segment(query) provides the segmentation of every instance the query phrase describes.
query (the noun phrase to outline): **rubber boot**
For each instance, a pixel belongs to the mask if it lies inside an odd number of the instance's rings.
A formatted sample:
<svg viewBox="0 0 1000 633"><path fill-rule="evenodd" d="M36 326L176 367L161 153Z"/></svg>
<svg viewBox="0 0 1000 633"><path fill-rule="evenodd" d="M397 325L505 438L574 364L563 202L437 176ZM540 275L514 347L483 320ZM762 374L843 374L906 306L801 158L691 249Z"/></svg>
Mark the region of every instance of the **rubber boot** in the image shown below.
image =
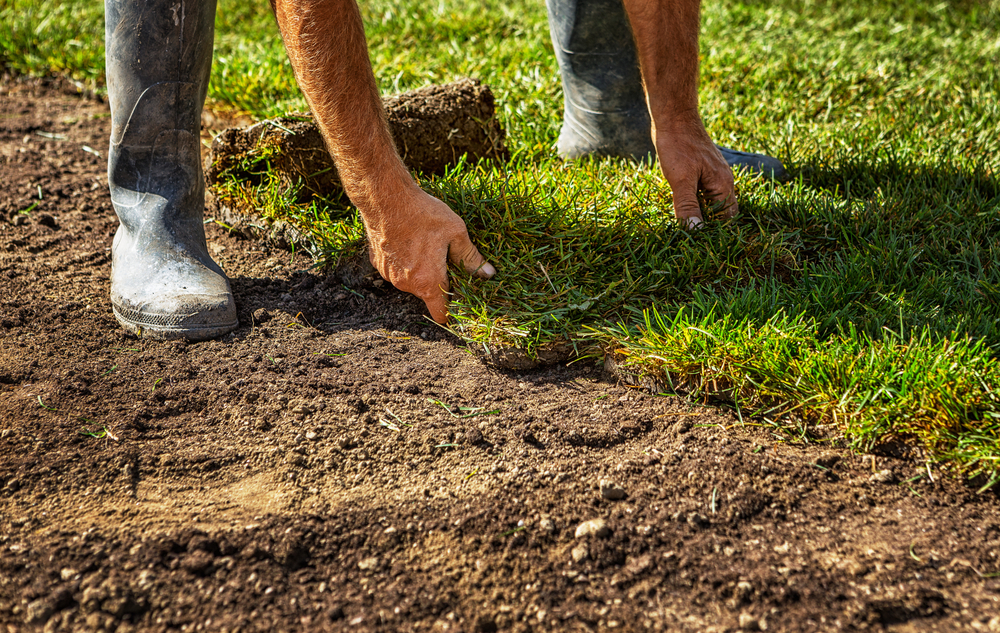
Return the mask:
<svg viewBox="0 0 1000 633"><path fill-rule="evenodd" d="M546 0L551 38L561 73L564 96L564 120L557 146L559 154L565 158L578 158L586 156L607 156L646 160L656 157L651 135L651 123L643 89L641 73L633 36L622 0ZM719 147L728 164L735 169L745 169L782 180L788 177L781 162L771 157Z"/></svg>
<svg viewBox="0 0 1000 633"><path fill-rule="evenodd" d="M113 205L120 222L113 244L111 298L115 317L125 328L138 335L151 338L201 340L222 335L238 326L234 299L226 276L208 253L203 221L205 191L201 160L200 121L208 83L213 48L215 0L106 0L106 66L112 125L109 153L109 183Z"/></svg>

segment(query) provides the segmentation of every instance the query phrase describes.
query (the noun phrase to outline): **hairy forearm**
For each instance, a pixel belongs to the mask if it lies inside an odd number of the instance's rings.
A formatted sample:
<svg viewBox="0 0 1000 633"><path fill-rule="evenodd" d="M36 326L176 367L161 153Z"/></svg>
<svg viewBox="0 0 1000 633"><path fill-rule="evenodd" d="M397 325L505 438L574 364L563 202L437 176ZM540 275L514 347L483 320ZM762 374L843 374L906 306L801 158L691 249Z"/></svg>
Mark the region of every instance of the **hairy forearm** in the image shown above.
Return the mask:
<svg viewBox="0 0 1000 633"><path fill-rule="evenodd" d="M651 131L661 169L672 189L675 215L682 224L691 227L700 223L703 217L698 193L702 192L708 201L722 205L722 215L731 216L738 212L732 171L706 131L698 112L698 37L700 25L700 0L623 0L634 33L652 125Z"/></svg>
<svg viewBox="0 0 1000 633"><path fill-rule="evenodd" d="M361 211L367 224L385 221L379 214L386 206L380 202L412 190L415 185L394 147L372 70L359 9L355 0L270 0L297 80L315 116L318 125L336 162L346 192Z"/></svg>
<svg viewBox="0 0 1000 633"><path fill-rule="evenodd" d="M650 112L655 125L663 126L679 118L697 116L698 108L697 88L698 76L698 38L700 22L700 0L623 0L634 34Z"/></svg>

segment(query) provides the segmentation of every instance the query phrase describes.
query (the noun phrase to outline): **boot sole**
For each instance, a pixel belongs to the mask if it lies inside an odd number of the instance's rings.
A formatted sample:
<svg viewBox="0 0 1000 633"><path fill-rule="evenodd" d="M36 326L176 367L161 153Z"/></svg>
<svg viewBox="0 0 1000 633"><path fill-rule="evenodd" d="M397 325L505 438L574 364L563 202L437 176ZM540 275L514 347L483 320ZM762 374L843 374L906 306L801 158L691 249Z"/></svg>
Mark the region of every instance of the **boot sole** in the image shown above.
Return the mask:
<svg viewBox="0 0 1000 633"><path fill-rule="evenodd" d="M239 324L235 318L231 322L198 324L182 323L194 315L165 315L145 313L134 310L120 308L113 304L113 312L116 319L125 329L139 337L156 340L171 340L182 339L190 341L200 341L215 338L230 332L237 328Z"/></svg>

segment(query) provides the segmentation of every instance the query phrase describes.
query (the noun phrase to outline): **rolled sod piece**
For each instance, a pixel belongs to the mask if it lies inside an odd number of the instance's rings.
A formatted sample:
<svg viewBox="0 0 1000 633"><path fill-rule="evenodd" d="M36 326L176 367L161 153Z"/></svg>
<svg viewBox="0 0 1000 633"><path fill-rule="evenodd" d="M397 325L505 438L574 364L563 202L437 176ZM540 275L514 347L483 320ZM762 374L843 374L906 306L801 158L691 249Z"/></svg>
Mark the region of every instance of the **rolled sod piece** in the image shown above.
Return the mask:
<svg viewBox="0 0 1000 633"><path fill-rule="evenodd" d="M504 142L505 133L495 116L495 100L490 88L473 79L465 78L445 85L434 85L386 98L384 102L391 133L397 148L407 167L414 171L440 175L464 157L471 162L484 158L502 161L510 157ZM287 186L302 185L297 197L304 202L314 195L328 197L343 190L335 166L311 115L281 117L260 122L248 127L226 129L214 139L205 170L208 184L213 187L230 178L256 185L261 182L261 170L269 166L271 175ZM249 209L230 209L237 212L252 213Z"/></svg>

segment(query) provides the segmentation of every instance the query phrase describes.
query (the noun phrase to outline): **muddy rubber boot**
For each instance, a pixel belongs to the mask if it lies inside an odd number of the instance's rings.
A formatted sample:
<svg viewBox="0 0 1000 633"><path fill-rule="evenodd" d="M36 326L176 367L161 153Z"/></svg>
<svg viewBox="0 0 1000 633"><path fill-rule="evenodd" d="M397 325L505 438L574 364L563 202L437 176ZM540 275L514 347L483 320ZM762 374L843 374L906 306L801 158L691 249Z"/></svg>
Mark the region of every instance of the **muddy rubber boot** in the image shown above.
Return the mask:
<svg viewBox="0 0 1000 633"><path fill-rule="evenodd" d="M559 154L565 158L578 158L586 156L607 156L646 160L656 157L651 135L651 123L643 89L641 73L633 36L622 0L546 0L551 38L561 73L564 96L564 120L557 146ZM787 175L780 161L771 157L719 147L728 164L735 169L741 168L783 180Z"/></svg>
<svg viewBox="0 0 1000 633"><path fill-rule="evenodd" d="M591 155L633 158L643 160L655 155L650 129L650 118L645 100L639 63L630 26L621 0L546 0L550 32L561 74L564 96L564 119L557 146L559 154L566 158L578 158Z"/></svg>
<svg viewBox="0 0 1000 633"><path fill-rule="evenodd" d="M106 52L107 80L112 119L109 155L109 180L112 202L120 222L113 244L111 298L115 317L125 328L138 335L151 338L201 340L222 335L238 326L235 303L227 278L208 253L203 223L204 189L199 138L201 113L207 90L213 48L215 0L106 0Z"/></svg>

